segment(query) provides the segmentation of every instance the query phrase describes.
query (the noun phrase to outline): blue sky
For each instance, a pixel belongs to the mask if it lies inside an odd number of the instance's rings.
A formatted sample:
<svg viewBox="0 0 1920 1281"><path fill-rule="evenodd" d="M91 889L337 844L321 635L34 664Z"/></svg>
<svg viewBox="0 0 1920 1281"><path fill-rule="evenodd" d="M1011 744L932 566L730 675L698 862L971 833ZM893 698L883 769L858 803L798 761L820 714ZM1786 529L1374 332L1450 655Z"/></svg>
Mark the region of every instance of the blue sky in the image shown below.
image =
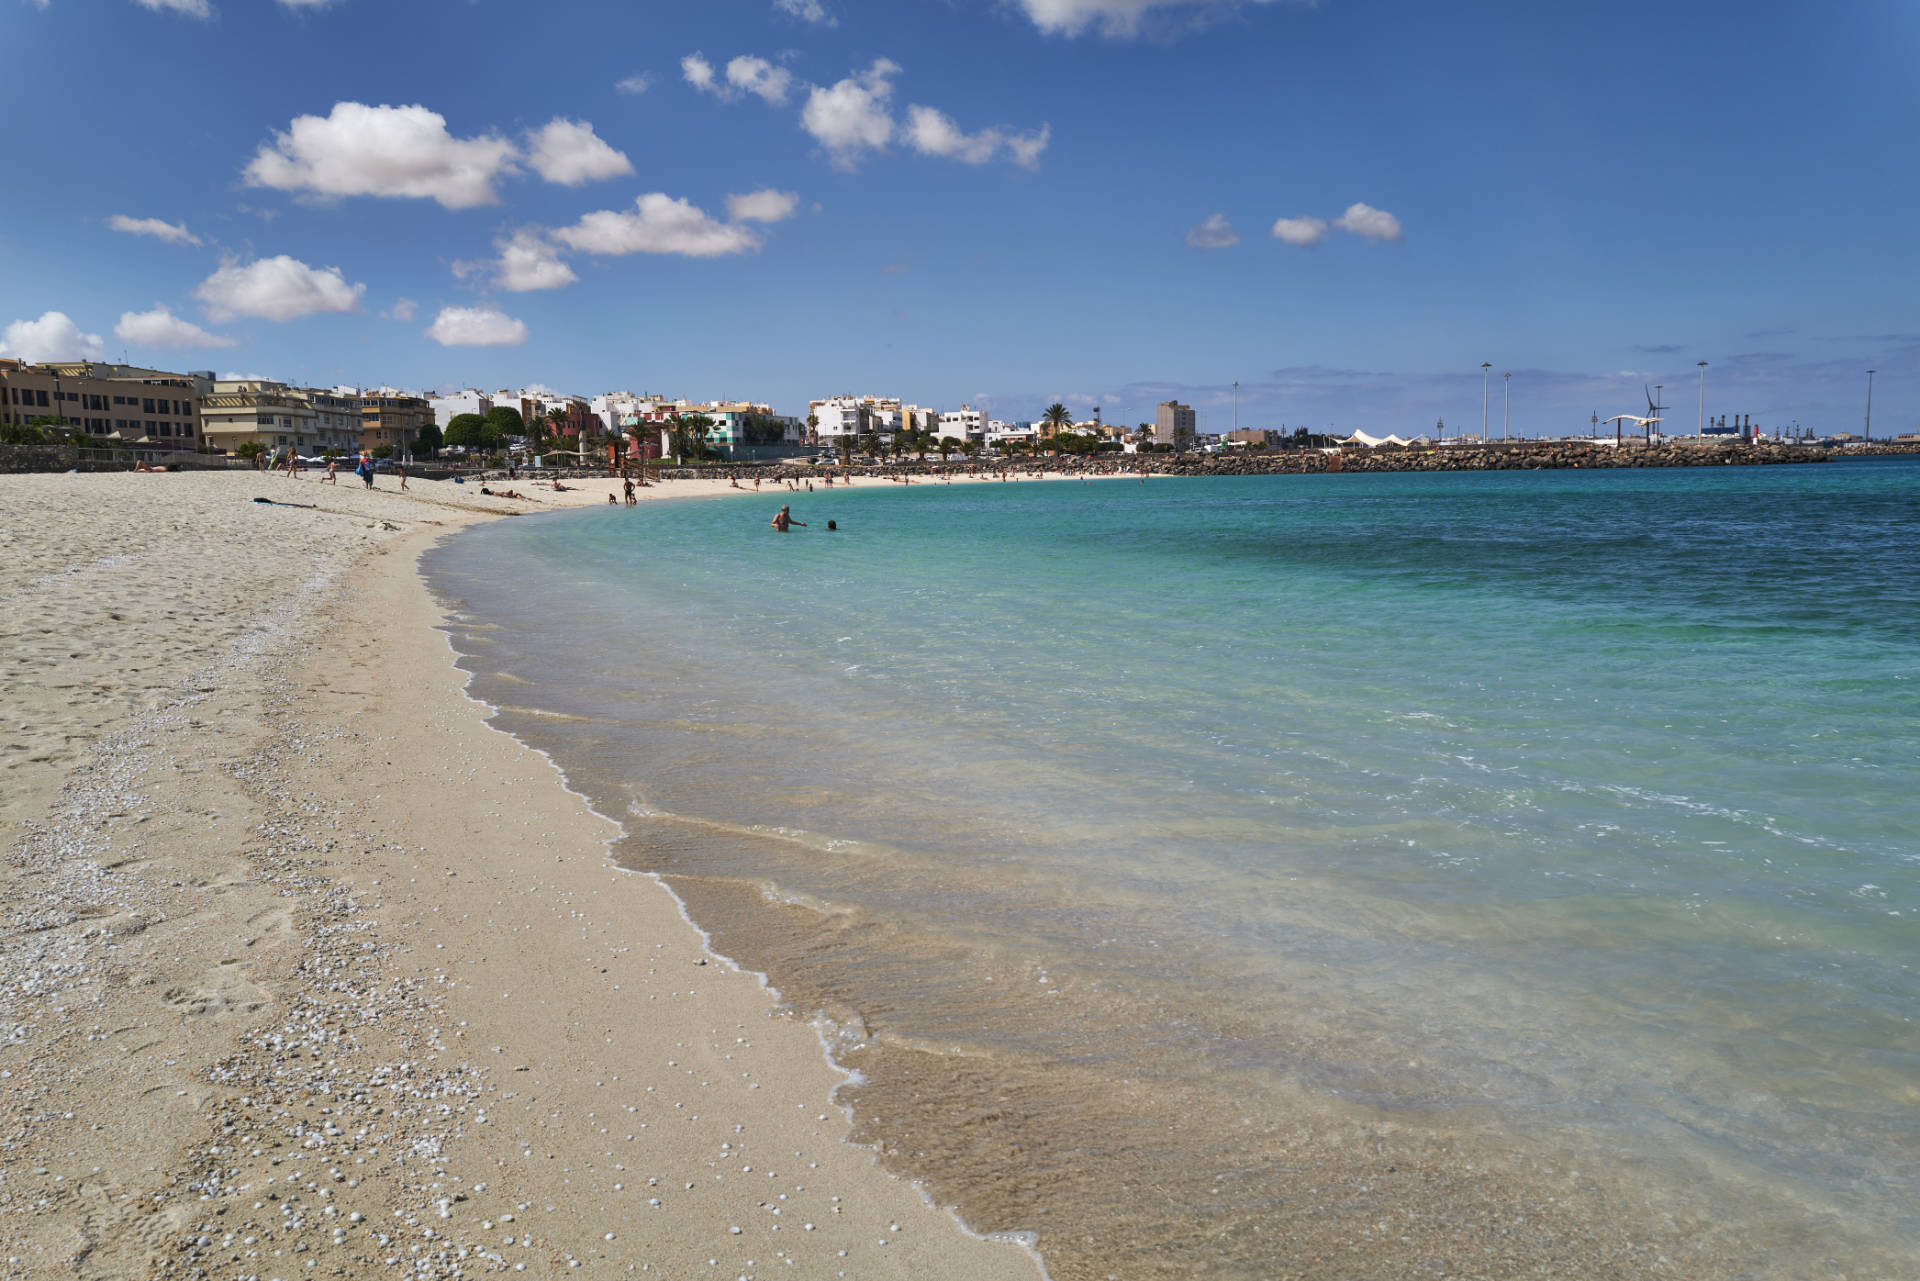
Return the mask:
<svg viewBox="0 0 1920 1281"><path fill-rule="evenodd" d="M1704 358L1709 412L1857 432L1873 367L1875 433L1920 430L1919 7L1905 1L1438 5L1397 0L708 0L700 5L502 0L0 0L0 117L11 122L12 195L0 213L0 346L33 359L88 353L326 384L521 385L761 399L800 414L808 397L863 391L1029 419L1054 398L1137 422L1169 395L1197 405L1204 430L1227 427L1237 379L1241 424L1406 430L1478 428L1482 361L1494 362L1493 430L1500 431L1500 374L1511 370L1515 431L1558 434L1642 405L1641 383L1665 383L1673 420L1691 430Z"/></svg>

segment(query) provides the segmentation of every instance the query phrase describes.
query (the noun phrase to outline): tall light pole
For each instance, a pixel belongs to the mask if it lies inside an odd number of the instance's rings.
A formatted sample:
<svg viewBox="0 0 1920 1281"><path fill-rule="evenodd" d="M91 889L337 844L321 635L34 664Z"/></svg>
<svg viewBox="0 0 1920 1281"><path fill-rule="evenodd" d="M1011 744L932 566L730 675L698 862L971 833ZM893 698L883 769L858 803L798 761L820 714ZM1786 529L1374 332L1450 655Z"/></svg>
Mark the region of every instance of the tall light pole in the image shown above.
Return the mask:
<svg viewBox="0 0 1920 1281"><path fill-rule="evenodd" d="M1704 377L1708 362L1701 360L1698 364L1700 371L1700 393L1699 424L1697 433L1700 443L1704 443Z"/></svg>
<svg viewBox="0 0 1920 1281"><path fill-rule="evenodd" d="M1512 376L1510 372L1505 372L1503 376L1503 441L1510 441L1510 380Z"/></svg>
<svg viewBox="0 0 1920 1281"><path fill-rule="evenodd" d="M1483 372L1483 430L1481 440L1483 445L1487 442L1488 434L1488 382L1490 367L1490 362L1483 362L1482 366Z"/></svg>
<svg viewBox="0 0 1920 1281"><path fill-rule="evenodd" d="M1237 399L1238 381L1236 380L1232 383L1233 389L1233 427L1236 432L1238 430L1237 417Z"/></svg>
<svg viewBox="0 0 1920 1281"><path fill-rule="evenodd" d="M1876 371L1870 369L1868 373L1869 377L1865 425L1865 437L1867 442L1871 442L1871 406L1873 377Z"/></svg>

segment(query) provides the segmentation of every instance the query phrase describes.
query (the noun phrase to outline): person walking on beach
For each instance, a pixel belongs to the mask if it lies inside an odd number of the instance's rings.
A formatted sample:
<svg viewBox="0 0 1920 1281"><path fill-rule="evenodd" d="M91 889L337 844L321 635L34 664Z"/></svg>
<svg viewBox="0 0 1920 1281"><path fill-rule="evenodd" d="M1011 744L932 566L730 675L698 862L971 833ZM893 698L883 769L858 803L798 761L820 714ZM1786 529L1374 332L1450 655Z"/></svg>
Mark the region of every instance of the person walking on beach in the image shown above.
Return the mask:
<svg viewBox="0 0 1920 1281"><path fill-rule="evenodd" d="M374 488L374 476L375 466L371 457L364 449L360 456L356 469L363 481L364 487L369 490Z"/></svg>
<svg viewBox="0 0 1920 1281"><path fill-rule="evenodd" d="M325 478L326 483L337 485L337 461L329 458Z"/></svg>
<svg viewBox="0 0 1920 1281"><path fill-rule="evenodd" d="M396 470L400 481L399 488L402 491L408 491L407 476L404 463L400 463L396 465Z"/></svg>
<svg viewBox="0 0 1920 1281"><path fill-rule="evenodd" d="M771 522L771 527L778 532L784 533L789 531L790 527L797 525L804 528L806 523L793 520L788 506L783 505L779 512L775 515Z"/></svg>
<svg viewBox="0 0 1920 1281"><path fill-rule="evenodd" d="M625 504L630 507L636 504L635 484L629 476L623 481Z"/></svg>

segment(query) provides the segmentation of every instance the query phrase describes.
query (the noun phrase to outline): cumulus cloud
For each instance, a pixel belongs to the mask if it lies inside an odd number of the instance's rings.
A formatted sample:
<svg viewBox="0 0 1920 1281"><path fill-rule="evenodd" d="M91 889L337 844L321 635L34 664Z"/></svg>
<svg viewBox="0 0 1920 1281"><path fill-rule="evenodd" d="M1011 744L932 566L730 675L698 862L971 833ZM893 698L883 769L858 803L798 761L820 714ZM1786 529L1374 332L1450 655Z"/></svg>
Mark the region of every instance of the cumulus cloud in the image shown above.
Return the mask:
<svg viewBox="0 0 1920 1281"><path fill-rule="evenodd" d="M619 80L615 85L616 92L627 95L637 95L645 93L651 86L651 77L643 73L637 73Z"/></svg>
<svg viewBox="0 0 1920 1281"><path fill-rule="evenodd" d="M495 244L501 252L492 277L497 286L510 292L526 292L562 288L578 280L577 274L560 258L558 248L536 229L522 229Z"/></svg>
<svg viewBox="0 0 1920 1281"><path fill-rule="evenodd" d="M135 0L141 6L157 12L171 12L202 19L211 18L213 10L207 0Z"/></svg>
<svg viewBox="0 0 1920 1281"><path fill-rule="evenodd" d="M761 58L753 56L740 56L731 60L726 67L727 82L733 89L757 95L772 105L785 105L792 85L791 73Z"/></svg>
<svg viewBox="0 0 1920 1281"><path fill-rule="evenodd" d="M684 80L697 89L706 92L720 92L720 86L716 83L714 67L699 52L682 57L681 64Z"/></svg>
<svg viewBox="0 0 1920 1281"><path fill-rule="evenodd" d="M1107 36L1126 37L1138 34L1145 19L1154 11L1183 11L1197 21L1236 7L1242 0L1017 0L1018 6L1040 30L1046 33L1075 36L1091 30ZM1250 0L1251 3L1271 3L1275 0Z"/></svg>
<svg viewBox="0 0 1920 1281"><path fill-rule="evenodd" d="M157 305L152 311L142 313L128 312L122 314L113 332L123 342L136 347L188 348L228 348L238 345L238 340L214 334L189 321L173 315L165 305Z"/></svg>
<svg viewBox="0 0 1920 1281"><path fill-rule="evenodd" d="M1280 218L1272 225L1271 234L1275 238L1292 245L1311 245L1322 239L1329 225L1324 219L1307 216Z"/></svg>
<svg viewBox="0 0 1920 1281"><path fill-rule="evenodd" d="M1207 249L1219 249L1231 247L1240 243L1240 236L1224 213L1215 213L1186 233L1186 243L1191 247Z"/></svg>
<svg viewBox="0 0 1920 1281"><path fill-rule="evenodd" d="M636 212L597 211L587 214L577 224L551 232L552 238L571 248L598 255L617 256L639 252L704 258L751 252L760 248L757 236L743 225L723 223L687 201L651 192L636 199Z"/></svg>
<svg viewBox="0 0 1920 1281"><path fill-rule="evenodd" d="M820 0L773 0L773 6L775 10L809 23L829 27L838 26L837 19L826 10Z"/></svg>
<svg viewBox="0 0 1920 1281"><path fill-rule="evenodd" d="M201 245L202 241L182 224L169 223L157 218L139 219L117 214L108 219L111 229L126 234L151 237L175 244Z"/></svg>
<svg viewBox="0 0 1920 1281"><path fill-rule="evenodd" d="M453 137L441 115L423 106L372 106L340 101L328 116L296 116L287 132L277 134L272 146L262 146L243 174L250 185L328 197L361 196L432 198L450 210L497 203L494 181L513 170L517 152L512 143L493 134L464 139Z"/></svg>
<svg viewBox="0 0 1920 1281"><path fill-rule="evenodd" d="M800 117L804 129L826 148L836 165L850 169L865 151L883 149L894 134L894 124L888 104L893 90L891 79L901 68L886 58L877 59L868 70L846 78L827 88L813 87Z"/></svg>
<svg viewBox="0 0 1920 1281"><path fill-rule="evenodd" d="M1007 136L1006 145L1011 157L1017 165L1031 169L1037 167L1039 157L1046 149L1050 141L1050 124L1046 124L1037 133Z"/></svg>
<svg viewBox="0 0 1920 1281"><path fill-rule="evenodd" d="M914 149L924 154L953 158L968 164L979 165L991 160L1005 147L1015 162L1033 168L1050 135L1050 127L1037 134L1011 137L997 129L989 128L970 135L966 133L941 111L925 106L910 106L902 135Z"/></svg>
<svg viewBox="0 0 1920 1281"><path fill-rule="evenodd" d="M1362 202L1356 202L1348 207L1342 216L1334 221L1334 225L1352 234L1372 239L1395 241L1402 239L1402 226L1398 218L1388 212L1374 208Z"/></svg>
<svg viewBox="0 0 1920 1281"><path fill-rule="evenodd" d="M589 123L557 117L542 128L529 134L528 163L548 182L569 186L579 186L591 181L634 174L634 169L628 157L599 138Z"/></svg>
<svg viewBox="0 0 1920 1281"><path fill-rule="evenodd" d="M282 254L243 265L230 261L197 287L195 294L214 323L223 323L242 315L282 322L317 313L343 313L355 311L367 286L347 283L338 267L315 268Z"/></svg>
<svg viewBox="0 0 1920 1281"><path fill-rule="evenodd" d="M463 308L444 306L424 334L442 346L516 346L524 343L529 335L525 323L490 307Z"/></svg>
<svg viewBox="0 0 1920 1281"><path fill-rule="evenodd" d="M36 320L21 320L10 323L0 334L0 355L32 363L78 360L104 360L106 353L102 336L82 332L65 313L48 310Z"/></svg>
<svg viewBox="0 0 1920 1281"><path fill-rule="evenodd" d="M768 189L763 189L754 192L727 196L727 202L730 218L736 223L749 221L773 223L785 220L793 214L799 203L797 193Z"/></svg>

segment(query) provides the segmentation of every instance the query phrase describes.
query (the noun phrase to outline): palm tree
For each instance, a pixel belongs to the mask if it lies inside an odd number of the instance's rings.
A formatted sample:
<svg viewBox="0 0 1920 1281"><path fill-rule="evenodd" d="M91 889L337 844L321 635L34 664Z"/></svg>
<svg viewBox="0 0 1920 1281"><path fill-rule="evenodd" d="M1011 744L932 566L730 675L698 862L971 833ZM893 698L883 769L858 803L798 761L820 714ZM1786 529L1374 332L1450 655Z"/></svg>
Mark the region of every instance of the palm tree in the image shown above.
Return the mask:
<svg viewBox="0 0 1920 1281"><path fill-rule="evenodd" d="M1046 435L1057 435L1063 429L1071 426L1073 420L1071 411L1062 403L1056 402L1048 407L1043 413L1043 421L1049 429Z"/></svg>

